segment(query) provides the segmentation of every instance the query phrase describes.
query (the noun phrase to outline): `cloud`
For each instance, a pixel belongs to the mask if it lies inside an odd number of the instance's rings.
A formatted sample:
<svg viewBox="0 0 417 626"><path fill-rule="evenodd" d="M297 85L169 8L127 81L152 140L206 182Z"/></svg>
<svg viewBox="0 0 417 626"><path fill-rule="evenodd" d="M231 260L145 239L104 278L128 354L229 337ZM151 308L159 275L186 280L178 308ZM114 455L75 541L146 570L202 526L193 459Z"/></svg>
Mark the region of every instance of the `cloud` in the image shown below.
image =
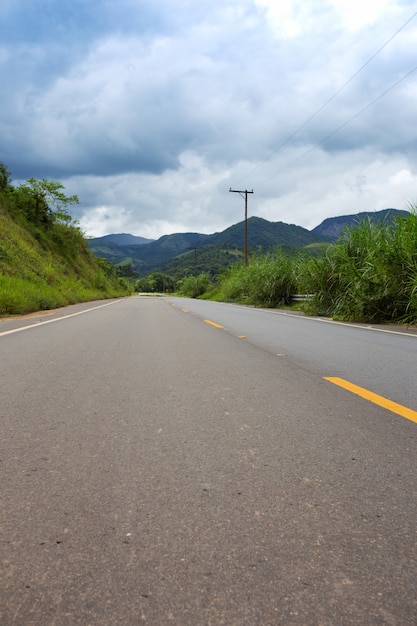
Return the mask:
<svg viewBox="0 0 417 626"><path fill-rule="evenodd" d="M242 203L238 194L228 194L229 186L254 189L249 211L272 220L290 221L311 228L330 215L394 206L400 208L413 199L417 162L417 130L414 117L417 103L417 72L390 89L417 65L414 51L417 32L417 19L413 19L349 84L345 84L413 14L414 3L403 0L371 1L365 5L355 0L225 0L151 0L75 0L69 4L55 0L18 0L2 2L0 34L0 75L7 97L0 114L1 158L18 181L33 176L60 180L81 199L76 216L87 233L95 235L122 230L151 238L179 230L213 232L242 219Z"/></svg>

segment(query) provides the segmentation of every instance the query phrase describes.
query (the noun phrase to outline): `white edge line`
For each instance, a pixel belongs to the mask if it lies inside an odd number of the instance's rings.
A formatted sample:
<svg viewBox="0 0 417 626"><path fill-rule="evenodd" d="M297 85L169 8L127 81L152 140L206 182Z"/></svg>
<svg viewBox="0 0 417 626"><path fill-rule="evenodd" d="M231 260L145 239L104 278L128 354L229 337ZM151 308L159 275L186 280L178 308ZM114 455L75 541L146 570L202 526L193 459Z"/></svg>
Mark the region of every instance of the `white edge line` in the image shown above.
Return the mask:
<svg viewBox="0 0 417 626"><path fill-rule="evenodd" d="M321 323L325 323L339 325L371 331L389 334L399 335L411 338L417 339L417 334L414 334L412 331L408 333L400 331L381 328L373 326L339 321L313 316L309 316L297 315L290 312L271 309L259 308L255 308L251 309L245 305L232 303L218 303L226 306L262 312L268 314L279 315L307 321L316 321Z"/></svg>
<svg viewBox="0 0 417 626"><path fill-rule="evenodd" d="M312 316L301 316L295 315L290 312L269 310L270 309L257 309L259 310L268 313L290 317L302 320L318 321L316 322L345 326L353 328L357 328L377 332L398 335L400 335L417 339L417 335L412 332L407 333L405 332L394 330L375 327L375 326L351 323Z"/></svg>
<svg viewBox="0 0 417 626"><path fill-rule="evenodd" d="M378 328L374 326L370 326L358 324L354 324L347 322L342 322L314 317L315 318L309 318L322 323L326 323L338 325L347 326L353 328L357 328L377 332L404 336L413 338L417 338L417 334L403 332L401 331Z"/></svg>
<svg viewBox="0 0 417 626"><path fill-rule="evenodd" d="M122 300L117 300L111 302L74 313L66 315L56 318L35 323L29 325L6 331L0 332L0 337L11 334L31 329L37 328L43 325L61 321L69 318L87 313L98 309L116 304Z"/></svg>

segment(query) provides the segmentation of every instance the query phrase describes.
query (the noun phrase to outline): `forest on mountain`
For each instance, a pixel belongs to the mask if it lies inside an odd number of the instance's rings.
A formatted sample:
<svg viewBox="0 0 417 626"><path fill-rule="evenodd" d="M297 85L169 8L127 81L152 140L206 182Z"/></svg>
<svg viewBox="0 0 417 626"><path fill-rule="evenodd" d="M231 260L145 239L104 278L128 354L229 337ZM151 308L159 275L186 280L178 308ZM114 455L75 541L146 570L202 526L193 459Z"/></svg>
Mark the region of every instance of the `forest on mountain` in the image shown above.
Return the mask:
<svg viewBox="0 0 417 626"><path fill-rule="evenodd" d="M126 272L129 276L133 270L137 277L143 279L156 272L169 275L174 281L207 271L213 278L233 263L243 259L244 237L244 222L239 222L218 233L210 235L190 232L165 235L156 240L152 241L126 234L113 234L98 238L92 238L88 241L90 249L97 255L105 258L119 267L121 273ZM329 218L311 231L296 225L270 221L254 216L248 218L248 246L249 254L253 255L259 252L280 248L292 255L304 247L316 253L327 243L337 241L344 228L356 225L363 219L368 218L372 221L390 222L398 216L406 216L409 212L392 209L387 209L382 211L362 213L345 216Z"/></svg>

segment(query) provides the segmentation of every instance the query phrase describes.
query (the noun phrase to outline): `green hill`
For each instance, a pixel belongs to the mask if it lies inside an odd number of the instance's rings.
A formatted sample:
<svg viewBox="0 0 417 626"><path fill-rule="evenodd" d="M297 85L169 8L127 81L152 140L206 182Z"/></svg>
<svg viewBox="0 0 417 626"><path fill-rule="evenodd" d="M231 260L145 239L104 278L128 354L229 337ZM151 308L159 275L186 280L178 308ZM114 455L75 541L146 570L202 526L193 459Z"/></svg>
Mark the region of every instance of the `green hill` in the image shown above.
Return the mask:
<svg viewBox="0 0 417 626"><path fill-rule="evenodd" d="M176 280L189 276L196 276L203 273L208 273L213 277L221 273L233 264L243 260L243 255L242 250L232 246L206 246L208 247L196 248L178 255L166 264L161 267L161 271L171 276Z"/></svg>
<svg viewBox="0 0 417 626"><path fill-rule="evenodd" d="M142 237L124 233L119 233L117 234L111 234L100 237L93 240L97 243L104 244L111 243L122 246L129 245L145 245L155 240Z"/></svg>
<svg viewBox="0 0 417 626"><path fill-rule="evenodd" d="M176 277L204 272L216 274L241 258L244 242L244 222L240 222L219 233L208 235L193 233L181 233L163 236L159 239L145 245L120 245L101 238L89 240L90 249L96 254L103 257L116 264L123 265L129 263L142 277L152 272L161 271ZM276 247L282 247L289 250L298 249L305 246L322 242L318 236L299 226L286 224L282 222L271 222L258 217L250 217L248 221L248 246L250 251L261 248L265 250Z"/></svg>
<svg viewBox="0 0 417 626"><path fill-rule="evenodd" d="M49 309L73 303L126 295L130 292L127 284L117 278L115 270L106 262L97 258L89 249L81 231L72 221L63 204L58 209L47 195L48 181L42 181L44 187L37 188L36 182L16 188L12 187L0 163L0 315L20 314ZM65 200L60 183L55 183L48 189L61 195L61 200Z"/></svg>
<svg viewBox="0 0 417 626"><path fill-rule="evenodd" d="M271 222L270 221L254 216L248 219L248 246L253 249L261 247L265 249L273 247L282 247L290 249L294 249L322 241L320 237L303 228L292 224L288 224L281 222ZM244 226L243 221L228 228L224 231L211 236L209 241L205 245L234 245L241 248L243 246Z"/></svg>
<svg viewBox="0 0 417 626"><path fill-rule="evenodd" d="M87 240L89 247L93 253L117 265L122 265L131 264L133 269L143 276L155 271L159 271L175 258L185 252L190 250L196 246L200 246L205 239L210 236L196 233L180 233L178 234L166 235L157 240L146 244L136 245L123 245L112 243L111 241L103 242L103 238Z"/></svg>

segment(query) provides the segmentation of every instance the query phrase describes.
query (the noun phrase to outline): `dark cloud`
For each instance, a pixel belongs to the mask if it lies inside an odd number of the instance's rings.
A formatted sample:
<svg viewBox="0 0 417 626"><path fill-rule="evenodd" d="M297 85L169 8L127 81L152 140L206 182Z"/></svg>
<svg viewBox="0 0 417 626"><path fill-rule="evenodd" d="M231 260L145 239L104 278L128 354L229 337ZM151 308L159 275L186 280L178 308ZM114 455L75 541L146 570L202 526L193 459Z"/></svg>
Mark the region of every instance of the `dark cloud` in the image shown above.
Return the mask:
<svg viewBox="0 0 417 626"><path fill-rule="evenodd" d="M82 200L77 215L92 233L119 227L148 237L177 229L215 231L241 218L241 204L226 191L237 183L257 190L252 199L253 211L269 219L286 219L312 227L333 213L401 206L415 188L417 128L415 123L417 73L390 89L415 66L416 18L350 82L346 83L412 14L412 4L398 0L385 0L379 5L329 0L278 3L272 0L174 0L72 0L5 0L0 10L0 79L6 95L0 115L1 157L17 179L35 177L59 179Z"/></svg>

